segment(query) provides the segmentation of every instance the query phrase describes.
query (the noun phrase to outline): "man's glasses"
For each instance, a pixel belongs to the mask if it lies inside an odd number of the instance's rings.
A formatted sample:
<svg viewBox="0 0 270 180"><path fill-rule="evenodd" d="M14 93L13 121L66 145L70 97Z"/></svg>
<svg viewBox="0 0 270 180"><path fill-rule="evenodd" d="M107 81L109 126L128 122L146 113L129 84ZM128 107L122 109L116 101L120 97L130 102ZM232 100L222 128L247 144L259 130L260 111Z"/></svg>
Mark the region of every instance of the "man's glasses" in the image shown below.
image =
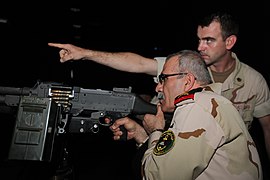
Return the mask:
<svg viewBox="0 0 270 180"><path fill-rule="evenodd" d="M159 82L162 84L165 80L166 79L171 76L183 75L187 75L189 73L185 73L181 72L179 73L169 74L165 74L161 73L158 77Z"/></svg>

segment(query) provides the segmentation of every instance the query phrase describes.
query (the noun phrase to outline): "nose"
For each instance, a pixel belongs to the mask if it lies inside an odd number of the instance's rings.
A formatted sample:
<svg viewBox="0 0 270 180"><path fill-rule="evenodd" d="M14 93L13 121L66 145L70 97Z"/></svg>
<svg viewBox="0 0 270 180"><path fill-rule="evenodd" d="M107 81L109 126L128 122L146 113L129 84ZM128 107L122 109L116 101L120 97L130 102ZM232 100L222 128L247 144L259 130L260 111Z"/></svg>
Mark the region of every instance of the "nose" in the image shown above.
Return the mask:
<svg viewBox="0 0 270 180"><path fill-rule="evenodd" d="M197 49L199 51L204 51L205 49L205 45L204 41L199 41Z"/></svg>
<svg viewBox="0 0 270 180"><path fill-rule="evenodd" d="M163 88L163 86L159 81L155 89L155 90L158 94L158 92L162 92Z"/></svg>

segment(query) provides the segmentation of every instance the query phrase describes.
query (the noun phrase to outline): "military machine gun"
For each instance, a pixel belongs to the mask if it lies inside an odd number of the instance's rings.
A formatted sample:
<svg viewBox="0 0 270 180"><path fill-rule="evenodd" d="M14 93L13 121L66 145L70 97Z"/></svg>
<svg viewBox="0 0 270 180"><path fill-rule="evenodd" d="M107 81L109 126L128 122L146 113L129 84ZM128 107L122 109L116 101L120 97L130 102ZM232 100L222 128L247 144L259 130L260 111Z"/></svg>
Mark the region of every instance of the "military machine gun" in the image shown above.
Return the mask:
<svg viewBox="0 0 270 180"><path fill-rule="evenodd" d="M55 138L61 134L72 133L98 133L100 126L109 126L116 119L127 116L131 114L142 115L147 113L156 114L156 106L145 101L137 95L131 92L131 88L115 88L111 91L98 89L86 89L79 87L73 87L64 85L60 83L50 83L39 82L32 88L25 87L21 88L9 87L0 87L0 113L13 113L16 117L16 121L8 159L24 160L51 161ZM111 120L110 124L104 122L105 117Z"/></svg>

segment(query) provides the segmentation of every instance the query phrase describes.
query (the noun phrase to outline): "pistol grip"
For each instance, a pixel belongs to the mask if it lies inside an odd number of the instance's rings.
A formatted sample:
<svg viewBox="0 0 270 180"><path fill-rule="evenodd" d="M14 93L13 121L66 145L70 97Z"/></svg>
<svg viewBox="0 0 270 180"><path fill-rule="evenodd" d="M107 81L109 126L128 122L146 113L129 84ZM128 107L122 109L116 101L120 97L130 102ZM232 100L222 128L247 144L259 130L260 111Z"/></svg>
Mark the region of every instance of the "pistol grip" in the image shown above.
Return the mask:
<svg viewBox="0 0 270 180"><path fill-rule="evenodd" d="M121 135L119 140L122 141L127 141L127 131L124 126L125 125L122 125L119 127L123 134Z"/></svg>

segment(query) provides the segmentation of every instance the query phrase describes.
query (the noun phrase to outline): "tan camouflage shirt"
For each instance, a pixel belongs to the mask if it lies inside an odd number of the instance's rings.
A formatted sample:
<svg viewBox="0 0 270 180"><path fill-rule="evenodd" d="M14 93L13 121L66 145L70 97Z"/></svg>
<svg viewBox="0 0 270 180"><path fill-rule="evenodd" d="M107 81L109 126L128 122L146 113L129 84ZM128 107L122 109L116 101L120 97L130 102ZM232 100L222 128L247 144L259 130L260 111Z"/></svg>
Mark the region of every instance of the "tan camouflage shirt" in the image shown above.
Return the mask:
<svg viewBox="0 0 270 180"><path fill-rule="evenodd" d="M175 100L176 109L169 129L163 133L156 131L150 135L148 143L148 149L145 153L142 162L143 176L145 180L191 180L195 179L200 180L262 180L262 171L258 153L254 143L238 112L229 100L207 89L212 89L207 87L203 90L200 88L192 91L187 95L178 96Z"/></svg>

